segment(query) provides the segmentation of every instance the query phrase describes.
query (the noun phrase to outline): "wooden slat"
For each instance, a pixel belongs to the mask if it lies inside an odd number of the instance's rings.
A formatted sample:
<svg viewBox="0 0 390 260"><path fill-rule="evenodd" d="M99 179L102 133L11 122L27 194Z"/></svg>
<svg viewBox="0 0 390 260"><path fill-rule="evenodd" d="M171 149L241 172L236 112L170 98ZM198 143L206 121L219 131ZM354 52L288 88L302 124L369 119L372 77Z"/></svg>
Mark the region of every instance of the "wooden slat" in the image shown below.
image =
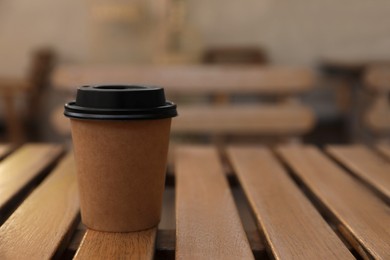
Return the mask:
<svg viewBox="0 0 390 260"><path fill-rule="evenodd" d="M63 151L63 147L59 145L43 144L29 144L23 146L0 163L0 210L8 204L12 199L15 196L32 181L38 177L51 163L60 156Z"/></svg>
<svg viewBox="0 0 390 260"><path fill-rule="evenodd" d="M280 165L267 149L263 148L234 147L228 149L228 153L236 173L258 221L264 234L271 251L275 259L355 259L352 255L308 200L288 176Z"/></svg>
<svg viewBox="0 0 390 260"><path fill-rule="evenodd" d="M12 145L6 144L1 144L0 147L0 159L2 159L8 155L12 150Z"/></svg>
<svg viewBox="0 0 390 260"><path fill-rule="evenodd" d="M0 228L0 259L49 259L56 255L57 251L63 249L58 247L63 246L61 242L70 238L71 228L75 228L78 217L79 207L73 156L71 153L61 163L37 189L29 196Z"/></svg>
<svg viewBox="0 0 390 260"><path fill-rule="evenodd" d="M343 164L347 166L350 170L377 190L382 194L383 194L387 201L390 201L390 163L377 155L367 147L360 145L349 145L347 146L331 146L327 147L327 150L332 156Z"/></svg>
<svg viewBox="0 0 390 260"><path fill-rule="evenodd" d="M125 233L115 233L101 232L90 230L87 231L75 256L75 259L149 259L153 259L156 235L156 228L145 230L145 231Z"/></svg>
<svg viewBox="0 0 390 260"><path fill-rule="evenodd" d="M219 161L217 151L210 147L178 147L175 152L176 188L176 259L253 259L253 255L242 225L230 190L227 181L224 176L222 167Z"/></svg>
<svg viewBox="0 0 390 260"><path fill-rule="evenodd" d="M295 173L309 189L333 215L340 223L340 229L357 251L366 258L385 259L390 259L390 235L389 228L390 226L389 207L361 183L356 179L344 171L316 148L311 146L305 146L303 147L282 147L277 151L280 155L288 164L293 169Z"/></svg>
<svg viewBox="0 0 390 260"><path fill-rule="evenodd" d="M315 123L314 114L312 110L302 105L290 105L285 104L281 105L269 105L221 106L216 106L212 107L203 105L191 106L179 106L179 116L172 121L172 133L197 134L244 134L267 135L287 135L302 134L311 130ZM63 134L70 133L70 128L69 121L59 115L63 113L61 106L61 112L59 109L56 118L56 128Z"/></svg>
<svg viewBox="0 0 390 260"><path fill-rule="evenodd" d="M378 150L385 156L390 160L390 144L378 144L377 147Z"/></svg>
<svg viewBox="0 0 390 260"><path fill-rule="evenodd" d="M179 112L180 116L176 118L172 122L172 132L177 133L210 134L261 134L266 135L301 134L309 131L314 126L314 116L311 110L306 107L298 105L264 105L262 106L247 105L243 106L220 106L216 107L196 106L184 106L180 107Z"/></svg>
<svg viewBox="0 0 390 260"><path fill-rule="evenodd" d="M222 93L226 94L243 93L272 94L283 95L302 92L307 90L314 86L314 79L313 72L305 68L289 67L240 66L206 65L159 66L110 65L98 65L90 64L88 65L66 65L58 66L53 75L53 83L58 87L73 91L76 87L89 84L126 83L133 83L163 86L169 94L203 94Z"/></svg>

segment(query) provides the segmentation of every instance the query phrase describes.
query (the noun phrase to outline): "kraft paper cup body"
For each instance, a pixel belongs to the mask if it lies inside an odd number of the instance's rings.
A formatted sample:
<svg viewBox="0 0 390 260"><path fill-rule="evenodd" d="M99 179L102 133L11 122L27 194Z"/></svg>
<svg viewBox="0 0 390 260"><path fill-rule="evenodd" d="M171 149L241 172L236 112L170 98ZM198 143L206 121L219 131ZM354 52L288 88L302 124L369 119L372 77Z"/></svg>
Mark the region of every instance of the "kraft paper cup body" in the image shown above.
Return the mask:
<svg viewBox="0 0 390 260"><path fill-rule="evenodd" d="M176 105L165 99L164 89L159 87L150 87L135 85L103 85L101 86L82 86L77 91L76 100L65 104L64 115L70 118L78 182L82 222L89 228L99 231L112 232L129 232L147 229L158 225L160 218L165 180L171 118L177 116Z"/></svg>
<svg viewBox="0 0 390 260"><path fill-rule="evenodd" d="M100 231L115 232L127 232L147 229L158 225L160 218L165 177L171 119L115 121L71 119L71 124L75 158L77 170L82 221L88 228Z"/></svg>

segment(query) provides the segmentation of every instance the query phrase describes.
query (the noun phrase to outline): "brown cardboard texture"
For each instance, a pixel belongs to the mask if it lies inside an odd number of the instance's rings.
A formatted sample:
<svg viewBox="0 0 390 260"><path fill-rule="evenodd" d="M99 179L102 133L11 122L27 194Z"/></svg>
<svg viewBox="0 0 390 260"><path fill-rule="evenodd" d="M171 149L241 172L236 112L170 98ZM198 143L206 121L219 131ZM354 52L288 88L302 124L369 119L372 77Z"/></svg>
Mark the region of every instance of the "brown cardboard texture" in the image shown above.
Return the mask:
<svg viewBox="0 0 390 260"><path fill-rule="evenodd" d="M171 119L114 121L104 120L81 120L72 118L71 123L75 157L78 179L82 221L88 228L100 231L115 232L126 232L142 230L158 225L160 218L165 178Z"/></svg>

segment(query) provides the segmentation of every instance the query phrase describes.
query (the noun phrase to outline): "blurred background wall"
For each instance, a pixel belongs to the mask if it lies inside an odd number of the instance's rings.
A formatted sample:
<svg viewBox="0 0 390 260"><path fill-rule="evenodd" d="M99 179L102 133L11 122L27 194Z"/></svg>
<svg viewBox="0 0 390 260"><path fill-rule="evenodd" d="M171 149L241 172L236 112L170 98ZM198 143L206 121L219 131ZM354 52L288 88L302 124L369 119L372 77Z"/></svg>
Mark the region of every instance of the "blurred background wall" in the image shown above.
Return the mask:
<svg viewBox="0 0 390 260"><path fill-rule="evenodd" d="M270 61L277 64L314 65L320 58L333 58L355 60L368 59L373 60L390 58L390 2L385 0L346 0L342 1L298 0L294 1L282 0L244 0L240 1L228 0L190 0L186 1L172 0L159 1L131 0L126 1L48 0L0 0L0 57L4 61L0 63L0 70L3 74L22 75L28 63L29 51L43 45L50 45L59 53L61 61L81 62L94 61L156 62L159 50L167 44L166 36L176 30L176 47L186 52L198 53L203 49L211 46L238 45L260 46L267 50ZM175 21L167 19L167 12L177 12ZM176 9L168 11L166 5L176 3Z"/></svg>
<svg viewBox="0 0 390 260"><path fill-rule="evenodd" d="M10 0L0 1L0 56L3 61L0 64L0 71L4 74L23 74L28 65L31 51L42 46L51 46L60 52L62 56L82 60L86 58L87 46L88 40L86 24L86 8L82 1L71 0L67 1L61 1L39 0L35 1L21 0L14 1Z"/></svg>

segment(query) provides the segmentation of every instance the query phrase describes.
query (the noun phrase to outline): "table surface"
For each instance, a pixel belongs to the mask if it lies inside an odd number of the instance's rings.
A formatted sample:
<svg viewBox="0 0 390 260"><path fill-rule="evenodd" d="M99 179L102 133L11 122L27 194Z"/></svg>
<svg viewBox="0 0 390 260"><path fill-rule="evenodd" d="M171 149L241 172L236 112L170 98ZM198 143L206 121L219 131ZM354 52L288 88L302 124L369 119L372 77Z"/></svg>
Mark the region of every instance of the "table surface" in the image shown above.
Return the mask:
<svg viewBox="0 0 390 260"><path fill-rule="evenodd" d="M56 257L64 259L137 259L268 259L272 257L279 259L352 259L356 257L383 259L390 259L390 145L383 144L371 147L360 145L330 145L322 149L309 145L296 145L280 146L270 149L259 146L229 146L224 150L218 150L213 146L175 145L167 172L166 191L162 220L158 228L132 233L104 233L88 230L80 223L78 197L73 156L60 145L52 144L26 144L16 149L6 145L0 146L0 259L45 259ZM248 225L245 219L249 217L256 225ZM167 228L167 221L174 222L173 228Z"/></svg>

